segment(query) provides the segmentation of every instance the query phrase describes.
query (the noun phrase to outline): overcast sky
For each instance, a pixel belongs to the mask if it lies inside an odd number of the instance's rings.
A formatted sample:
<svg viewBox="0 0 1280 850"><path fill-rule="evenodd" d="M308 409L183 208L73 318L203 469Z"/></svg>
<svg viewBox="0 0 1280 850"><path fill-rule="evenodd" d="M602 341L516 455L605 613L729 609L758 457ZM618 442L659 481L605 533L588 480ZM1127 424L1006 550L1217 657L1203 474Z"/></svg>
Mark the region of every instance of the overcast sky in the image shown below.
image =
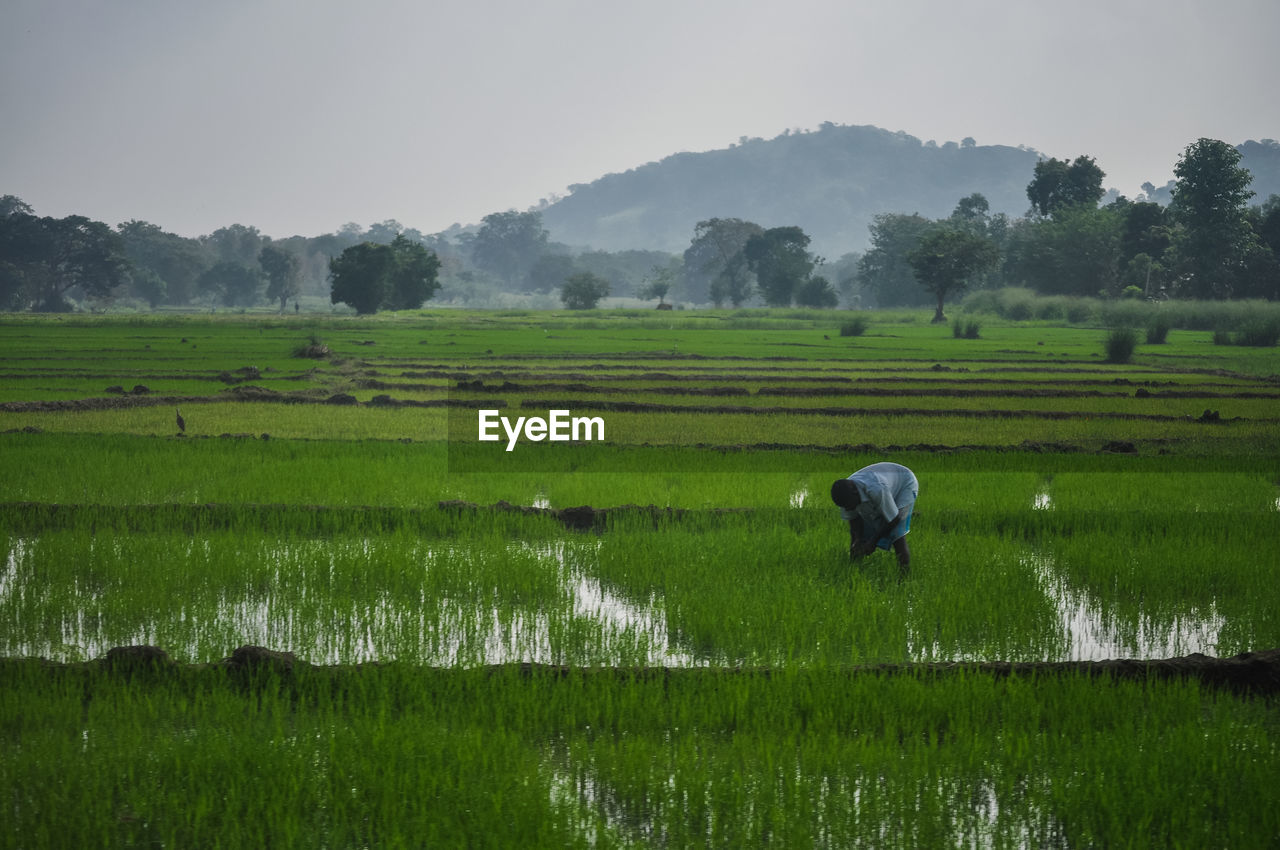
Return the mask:
<svg viewBox="0 0 1280 850"><path fill-rule="evenodd" d="M1237 144L1248 139L1279 138L1280 2L1270 0L1107 0L975 2L812 0L455 0L260 0L117 0L0 0L0 194L18 195L43 215L83 214L114 224L137 217L192 237L238 221L274 237L317 234L392 218L428 233L477 221L490 212L528 208L568 188L675 153L728 147L741 136L773 137L788 129L815 129L822 123L869 124L940 142L973 136L979 144L1027 145L1053 156L1093 155L1107 174L1106 185L1133 197L1144 180L1163 185L1185 145L1204 135Z"/></svg>

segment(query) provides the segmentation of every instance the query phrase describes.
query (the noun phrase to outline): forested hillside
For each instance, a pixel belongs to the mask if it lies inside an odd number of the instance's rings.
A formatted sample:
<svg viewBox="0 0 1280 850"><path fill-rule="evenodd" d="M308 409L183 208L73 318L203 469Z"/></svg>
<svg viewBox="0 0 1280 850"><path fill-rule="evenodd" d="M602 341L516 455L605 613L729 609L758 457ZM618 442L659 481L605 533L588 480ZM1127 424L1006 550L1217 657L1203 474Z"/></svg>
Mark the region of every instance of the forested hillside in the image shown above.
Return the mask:
<svg viewBox="0 0 1280 850"><path fill-rule="evenodd" d="M949 215L959 198L980 191L989 201L992 213L1021 215L1029 208L1025 190L1039 155L1034 150L974 144L972 140L937 144L870 126L840 126L829 123L812 132L784 134L772 140L746 139L731 148L700 153L682 153L583 185L571 187L571 194L542 210L552 240L602 249L650 248L678 252L687 248L696 222L717 217L738 217L766 226L797 225L810 235L817 252L832 257L867 247L869 224L881 212L917 212L929 218Z"/></svg>
<svg viewBox="0 0 1280 850"><path fill-rule="evenodd" d="M586 184L571 187L571 194L541 210L553 241L605 250L644 248L680 252L688 247L696 222L717 217L741 218L767 227L797 225L810 235L815 251L831 258L868 248L870 223L880 213L917 213L929 219L947 216L960 198L978 192L987 197L991 213L1005 213L1013 219L1028 212L1026 189L1039 155L1034 149L974 144L972 139L938 144L870 126L843 126L827 123L814 132L788 133L771 140L745 139L730 148L700 153L682 153ZM1280 192L1280 144L1270 139L1240 143L1241 165L1253 172L1254 204ZM1149 190L1149 199L1168 204L1170 186Z"/></svg>

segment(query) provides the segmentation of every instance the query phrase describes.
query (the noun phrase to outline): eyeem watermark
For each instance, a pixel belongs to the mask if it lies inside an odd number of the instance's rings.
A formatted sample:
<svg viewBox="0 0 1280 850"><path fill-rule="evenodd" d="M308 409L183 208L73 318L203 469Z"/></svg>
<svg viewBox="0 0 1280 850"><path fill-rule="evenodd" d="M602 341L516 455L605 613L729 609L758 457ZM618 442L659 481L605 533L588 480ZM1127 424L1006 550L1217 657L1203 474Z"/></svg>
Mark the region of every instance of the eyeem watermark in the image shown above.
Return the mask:
<svg viewBox="0 0 1280 850"><path fill-rule="evenodd" d="M511 452L521 437L532 442L549 441L604 441L604 417L575 417L567 410L548 410L548 418L519 416L513 423L496 409L479 409L478 414L478 438L480 442L502 441L504 431L507 442L506 451Z"/></svg>

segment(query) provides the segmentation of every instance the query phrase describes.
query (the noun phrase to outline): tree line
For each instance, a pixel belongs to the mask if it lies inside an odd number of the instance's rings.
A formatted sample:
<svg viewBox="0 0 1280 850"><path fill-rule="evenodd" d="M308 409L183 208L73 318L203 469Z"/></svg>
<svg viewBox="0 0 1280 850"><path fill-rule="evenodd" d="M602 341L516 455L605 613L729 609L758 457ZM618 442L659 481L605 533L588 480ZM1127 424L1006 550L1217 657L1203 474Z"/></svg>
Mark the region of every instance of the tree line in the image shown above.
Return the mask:
<svg viewBox="0 0 1280 850"><path fill-rule="evenodd" d="M871 248L857 260L853 281L867 303L884 307L921 305L938 297L937 287L911 258L936 246L940 232L965 233L982 242L984 256L947 292L954 295L966 287L1024 286L1041 294L1117 297L1224 299L1233 298L1280 299L1280 195L1251 206L1250 171L1239 166L1240 152L1221 141L1203 138L1185 148L1175 167L1169 205L1120 197L1102 205L1104 172L1090 156L1080 156L1071 161L1052 159L1038 161L1026 193L1031 206L1026 216L1016 220L992 214L980 193L962 199L949 218L933 221L911 214L896 213L877 215L871 227Z"/></svg>
<svg viewBox="0 0 1280 850"><path fill-rule="evenodd" d="M685 252L582 250L551 241L539 211L492 213L477 226L428 236L390 220L365 229L350 224L333 234L275 240L239 223L198 238L179 237L147 222L131 221L112 228L82 216L42 217L13 195L0 198L0 310L62 310L126 300L149 306L246 308L268 303L283 311L303 295L347 305L360 313L417 308L430 299L473 306L510 306L513 297L530 306L594 307L606 295L700 304L815 307L934 305L940 321L945 301L972 287L1025 286L1042 294L1214 298L1280 298L1280 197L1250 207L1250 172L1240 166L1240 151L1218 140L1201 139L1186 148L1176 166L1167 204L1118 197L1103 205L1105 174L1092 157L1040 159L1025 190L1030 210L1020 219L991 213L986 197L976 192L960 199L950 216L935 220L908 213L877 214L870 227L870 249L829 262L809 250L810 237L797 225L769 227L739 218L712 218L697 222Z"/></svg>

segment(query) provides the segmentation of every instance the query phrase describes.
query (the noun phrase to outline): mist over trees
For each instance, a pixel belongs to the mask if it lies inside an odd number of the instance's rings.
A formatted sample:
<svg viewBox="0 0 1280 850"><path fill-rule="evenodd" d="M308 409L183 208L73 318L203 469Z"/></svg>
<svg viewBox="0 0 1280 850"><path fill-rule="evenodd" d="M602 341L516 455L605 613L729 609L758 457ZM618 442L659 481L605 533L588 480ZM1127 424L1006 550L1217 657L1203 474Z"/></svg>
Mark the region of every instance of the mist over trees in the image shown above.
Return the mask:
<svg viewBox="0 0 1280 850"><path fill-rule="evenodd" d="M0 197L0 307L12 310L197 309L355 310L405 309L426 303L480 307L557 308L569 279L588 274L607 283L610 303L657 306L939 306L962 290L1019 285L1043 294L1121 297L1280 298L1280 168L1280 144L1270 139L1235 146L1204 138L1188 146L1176 165L1175 179L1132 200L1106 191L1103 165L1087 154L1060 160L1023 149L978 146L972 139L939 145L885 130L827 125L812 133L787 133L771 141L748 139L725 151L679 155L575 189L570 196L536 210L495 212L476 225L428 235L390 219L367 226L348 224L333 233L275 239L238 222L194 239L167 232L157 224L134 220L111 226L82 217L44 218L18 197ZM996 254L949 284L912 256L939 229L987 240ZM587 200L596 217L626 224L627 246L558 240L567 206L584 211ZM694 194L707 213L678 228ZM838 259L829 263L814 249L838 232L843 242L825 242ZM650 215L661 217L664 245L646 225ZM905 198L926 201L919 205L883 206ZM964 188L939 201L940 193L953 186ZM417 262L419 271L396 275Z"/></svg>

